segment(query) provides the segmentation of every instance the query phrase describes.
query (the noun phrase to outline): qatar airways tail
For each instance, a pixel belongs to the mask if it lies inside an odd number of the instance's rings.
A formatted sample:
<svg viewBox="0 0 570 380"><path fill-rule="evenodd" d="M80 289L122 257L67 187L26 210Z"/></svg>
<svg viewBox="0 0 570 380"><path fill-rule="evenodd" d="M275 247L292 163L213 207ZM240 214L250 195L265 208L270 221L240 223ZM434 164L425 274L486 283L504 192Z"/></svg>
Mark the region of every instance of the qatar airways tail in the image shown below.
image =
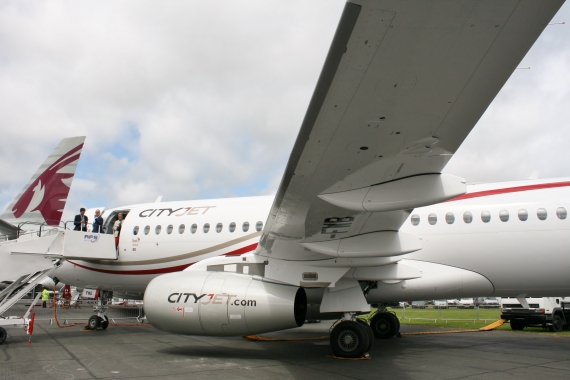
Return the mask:
<svg viewBox="0 0 570 380"><path fill-rule="evenodd" d="M26 222L33 224L59 225L71 185L83 147L85 136L64 138L45 160L28 182L0 216L0 237L12 238L20 227Z"/></svg>

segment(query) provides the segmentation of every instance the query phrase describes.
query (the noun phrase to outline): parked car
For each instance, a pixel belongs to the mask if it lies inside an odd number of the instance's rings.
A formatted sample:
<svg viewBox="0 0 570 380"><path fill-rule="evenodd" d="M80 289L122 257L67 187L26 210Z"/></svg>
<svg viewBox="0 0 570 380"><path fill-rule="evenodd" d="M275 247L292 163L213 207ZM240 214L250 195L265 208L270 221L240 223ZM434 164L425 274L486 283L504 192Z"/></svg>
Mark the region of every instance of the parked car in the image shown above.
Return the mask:
<svg viewBox="0 0 570 380"><path fill-rule="evenodd" d="M499 300L495 297L486 297L488 298L484 298L480 305L481 308L499 308L500 304L499 305Z"/></svg>
<svg viewBox="0 0 570 380"><path fill-rule="evenodd" d="M437 309L448 309L449 305L447 300L434 300L433 303L433 307Z"/></svg>
<svg viewBox="0 0 570 380"><path fill-rule="evenodd" d="M463 298L461 299L460 299L458 304L457 307L458 308L466 309L467 308L472 309L475 307L475 303L473 298Z"/></svg>
<svg viewBox="0 0 570 380"><path fill-rule="evenodd" d="M447 300L448 306L448 307L453 306L457 306L459 302L459 300L457 299L449 299Z"/></svg>
<svg viewBox="0 0 570 380"><path fill-rule="evenodd" d="M412 304L412 308L426 309L427 305L425 301L413 301Z"/></svg>

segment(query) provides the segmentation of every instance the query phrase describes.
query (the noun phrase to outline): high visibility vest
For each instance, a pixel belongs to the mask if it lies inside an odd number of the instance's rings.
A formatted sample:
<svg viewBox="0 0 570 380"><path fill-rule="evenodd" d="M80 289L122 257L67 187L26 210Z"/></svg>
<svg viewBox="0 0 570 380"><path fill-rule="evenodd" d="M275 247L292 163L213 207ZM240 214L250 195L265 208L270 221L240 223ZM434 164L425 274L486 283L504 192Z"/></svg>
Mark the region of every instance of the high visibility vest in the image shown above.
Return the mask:
<svg viewBox="0 0 570 380"><path fill-rule="evenodd" d="M42 292L42 301L46 301L49 300L49 292L45 288Z"/></svg>

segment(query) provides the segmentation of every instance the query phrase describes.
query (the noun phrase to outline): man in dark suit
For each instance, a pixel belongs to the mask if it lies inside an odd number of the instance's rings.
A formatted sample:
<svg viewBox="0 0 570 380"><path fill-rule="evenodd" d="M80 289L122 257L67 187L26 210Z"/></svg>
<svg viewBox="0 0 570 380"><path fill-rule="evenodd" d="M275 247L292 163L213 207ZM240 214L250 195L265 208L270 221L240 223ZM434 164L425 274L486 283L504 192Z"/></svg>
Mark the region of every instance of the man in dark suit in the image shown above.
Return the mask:
<svg viewBox="0 0 570 380"><path fill-rule="evenodd" d="M85 208L81 208L80 210L80 214L76 215L74 221L74 230L77 231L85 231L86 233L87 229L88 218L89 217L85 216Z"/></svg>
<svg viewBox="0 0 570 380"><path fill-rule="evenodd" d="M98 208L95 212L95 216L93 225L92 232L97 233L103 233L103 219L101 216L100 210Z"/></svg>

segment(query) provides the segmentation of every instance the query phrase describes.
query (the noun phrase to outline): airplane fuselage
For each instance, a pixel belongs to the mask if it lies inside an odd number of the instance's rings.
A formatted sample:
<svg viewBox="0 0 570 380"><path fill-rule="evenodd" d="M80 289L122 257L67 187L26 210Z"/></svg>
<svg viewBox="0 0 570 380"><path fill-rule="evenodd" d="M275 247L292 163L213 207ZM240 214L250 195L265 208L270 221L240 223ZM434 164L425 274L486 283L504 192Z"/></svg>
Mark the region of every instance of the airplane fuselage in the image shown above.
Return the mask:
<svg viewBox="0 0 570 380"><path fill-rule="evenodd" d="M255 251L263 226L274 198L268 197L248 197L229 199L218 199L154 203L116 208L120 210L130 210L121 230L118 261L90 261L70 260L64 263L55 275L62 281L78 287L94 287L129 293L134 296L138 293L143 293L146 286L157 275L183 270L192 264L210 257L238 255ZM114 210L106 210L106 215L110 215Z"/></svg>
<svg viewBox="0 0 570 380"><path fill-rule="evenodd" d="M421 250L402 256L403 262L424 272L422 278L395 284L379 284L378 288L370 293L369 302L376 302L397 300L479 296L514 296L525 294L541 296L570 294L568 271L570 264L570 219L566 213L569 209L570 183L569 179L554 179L473 185L469 186L467 194L450 201L414 210L400 230L422 237L423 246ZM253 252L256 248L274 197L260 197L155 203L120 208L130 210L122 229L119 247L119 258L115 261L89 261L69 260L54 274L62 281L78 287L96 287L129 294L134 297L143 293L148 283L158 275L182 270L199 261L216 256L235 256ZM446 270L455 271L456 282L445 282L447 274Z"/></svg>

